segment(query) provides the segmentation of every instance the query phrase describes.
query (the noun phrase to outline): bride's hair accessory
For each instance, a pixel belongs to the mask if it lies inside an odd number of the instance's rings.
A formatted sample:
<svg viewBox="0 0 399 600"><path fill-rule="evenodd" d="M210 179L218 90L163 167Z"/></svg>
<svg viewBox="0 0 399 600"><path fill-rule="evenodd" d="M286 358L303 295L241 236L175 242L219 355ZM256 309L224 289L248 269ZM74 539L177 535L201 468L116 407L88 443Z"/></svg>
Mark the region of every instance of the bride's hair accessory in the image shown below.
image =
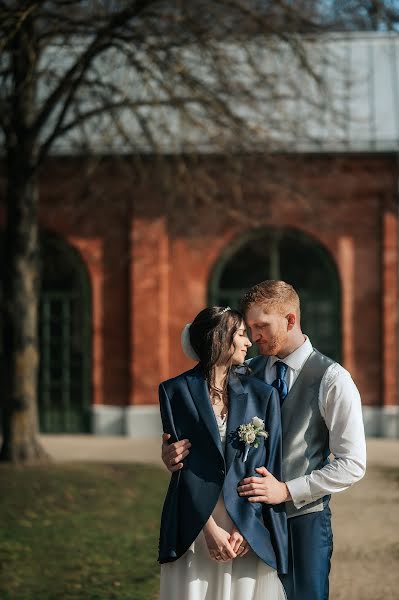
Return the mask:
<svg viewBox="0 0 399 600"><path fill-rule="evenodd" d="M190 330L191 323L187 323L183 329L181 335L181 343L184 354L189 358L195 361L199 361L199 357L194 350L191 344L190 339L189 328Z"/></svg>
<svg viewBox="0 0 399 600"><path fill-rule="evenodd" d="M223 308L220 314L224 314L226 311L231 310L232 310L231 307L227 306L228 307Z"/></svg>
<svg viewBox="0 0 399 600"><path fill-rule="evenodd" d="M190 329L191 323L187 323L184 327L181 334L181 343L184 354L189 358L195 361L199 362L200 358L199 357L192 346L190 339ZM228 307L221 308L218 314L222 315L228 311L232 311L231 307L227 306ZM215 306L216 310L219 308Z"/></svg>

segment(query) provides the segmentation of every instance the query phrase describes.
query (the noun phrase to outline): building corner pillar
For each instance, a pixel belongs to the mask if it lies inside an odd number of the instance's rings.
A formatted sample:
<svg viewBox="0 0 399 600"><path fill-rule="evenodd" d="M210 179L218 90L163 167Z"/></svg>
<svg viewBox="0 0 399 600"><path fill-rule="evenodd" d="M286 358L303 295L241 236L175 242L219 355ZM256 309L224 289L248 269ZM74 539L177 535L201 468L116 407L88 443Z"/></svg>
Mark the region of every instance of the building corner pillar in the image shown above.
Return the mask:
<svg viewBox="0 0 399 600"><path fill-rule="evenodd" d="M133 437L148 437L160 435L162 431L158 403L158 384L168 377L169 369L169 244L166 217L162 216L158 218L132 217L130 229L130 324L130 349L129 356L130 390L126 411L125 426L126 435Z"/></svg>
<svg viewBox="0 0 399 600"><path fill-rule="evenodd" d="M399 295L398 284L398 217L393 205L385 208L382 217L382 320L382 356L383 378L383 404L381 432L384 437L399 438L398 374L398 299Z"/></svg>

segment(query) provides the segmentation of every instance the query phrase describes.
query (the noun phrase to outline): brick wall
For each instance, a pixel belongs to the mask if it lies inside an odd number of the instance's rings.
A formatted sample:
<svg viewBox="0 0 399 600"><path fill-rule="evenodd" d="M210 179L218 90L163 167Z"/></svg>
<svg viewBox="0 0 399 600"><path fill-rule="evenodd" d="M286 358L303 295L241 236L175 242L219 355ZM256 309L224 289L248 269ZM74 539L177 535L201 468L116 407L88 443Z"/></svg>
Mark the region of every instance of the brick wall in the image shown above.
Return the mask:
<svg viewBox="0 0 399 600"><path fill-rule="evenodd" d="M145 164L140 175L110 160L94 166L90 178L85 178L83 165L79 161L57 159L48 163L42 174L40 220L43 227L58 233L79 250L88 270L92 291L93 403L109 405L139 405L156 403L158 382L193 366L180 349L181 328L206 304L210 274L226 246L256 227L276 226L298 228L325 247L338 267L342 294L343 363L351 372L360 389L364 405L397 404L397 279L398 253L396 199L396 167L393 157L373 156L334 157L307 156L301 159L275 159L275 165L259 156L243 159L239 172L230 173L228 162L208 157L207 167L216 183L209 186L209 194L184 194L180 173L169 167L167 186L153 163ZM169 193L176 186L178 196Z"/></svg>

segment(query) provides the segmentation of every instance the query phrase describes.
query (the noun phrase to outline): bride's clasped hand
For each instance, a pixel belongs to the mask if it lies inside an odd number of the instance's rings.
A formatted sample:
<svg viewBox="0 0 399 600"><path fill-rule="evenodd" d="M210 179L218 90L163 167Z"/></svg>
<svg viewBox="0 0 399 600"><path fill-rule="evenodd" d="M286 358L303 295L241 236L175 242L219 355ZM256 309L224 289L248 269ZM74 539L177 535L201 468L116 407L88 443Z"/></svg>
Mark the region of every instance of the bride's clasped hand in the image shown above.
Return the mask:
<svg viewBox="0 0 399 600"><path fill-rule="evenodd" d="M217 525L212 516L211 516L203 529L204 536L210 557L215 560L220 561L228 561L243 556L248 553L249 549L248 543L235 526L234 526L230 532Z"/></svg>

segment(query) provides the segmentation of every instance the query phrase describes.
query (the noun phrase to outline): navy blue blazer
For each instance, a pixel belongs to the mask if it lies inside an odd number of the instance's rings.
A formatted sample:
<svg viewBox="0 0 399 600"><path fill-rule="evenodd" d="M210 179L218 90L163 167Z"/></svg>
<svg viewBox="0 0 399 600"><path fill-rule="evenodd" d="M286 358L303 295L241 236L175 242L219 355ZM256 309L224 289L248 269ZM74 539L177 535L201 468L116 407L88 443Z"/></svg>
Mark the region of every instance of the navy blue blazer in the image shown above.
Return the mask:
<svg viewBox="0 0 399 600"><path fill-rule="evenodd" d="M184 554L203 528L214 509L222 491L226 509L232 520L258 557L280 573L286 573L288 560L287 537L287 524L284 505L272 506L260 503L250 503L246 498L238 496L237 483L246 476L257 475L254 468L264 466L280 480L282 473L280 405L278 395L274 388L253 377L231 373L228 384L229 406L225 453L222 447L217 424L210 400L206 381L201 366L197 367L159 385L160 408L164 431L171 434L170 443L186 438L190 439L192 446L182 469L172 474L162 512L158 559L160 563L174 561ZM247 460L243 461L244 444L238 440L237 430L240 425L251 421L255 415L264 420L269 437L261 439L259 447L250 449Z"/></svg>

